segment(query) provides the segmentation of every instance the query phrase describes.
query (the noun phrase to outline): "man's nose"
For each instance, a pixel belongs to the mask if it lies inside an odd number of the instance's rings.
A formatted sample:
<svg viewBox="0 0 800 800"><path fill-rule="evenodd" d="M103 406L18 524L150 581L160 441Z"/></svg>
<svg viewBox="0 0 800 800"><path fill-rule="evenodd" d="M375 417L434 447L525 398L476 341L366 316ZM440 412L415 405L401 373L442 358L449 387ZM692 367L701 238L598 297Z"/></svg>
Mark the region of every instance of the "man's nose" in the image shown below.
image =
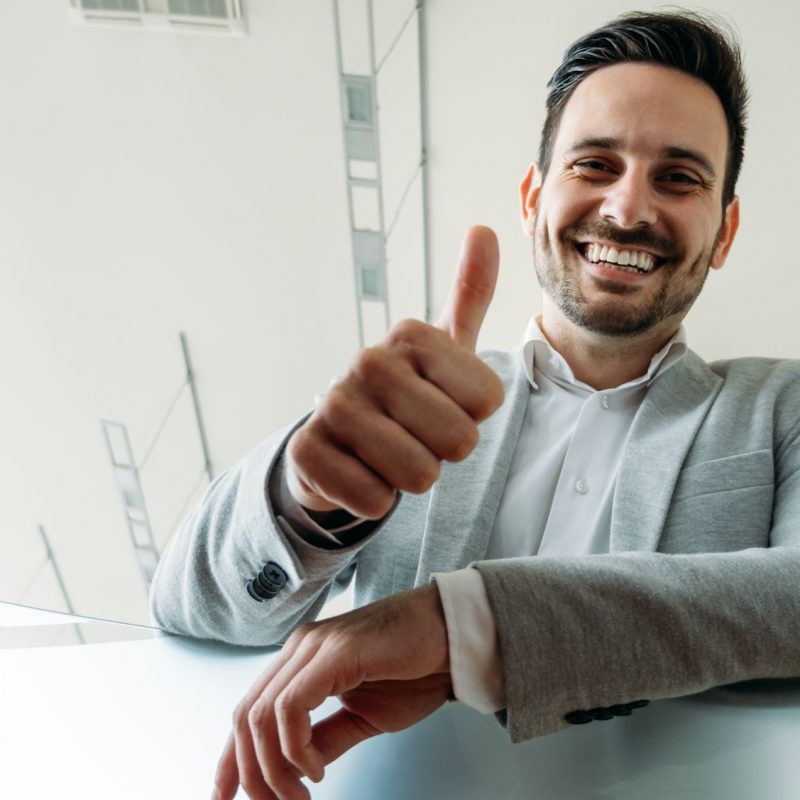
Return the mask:
<svg viewBox="0 0 800 800"><path fill-rule="evenodd" d="M629 169L606 187L599 213L603 219L620 227L630 229L652 226L656 223L658 217L655 191L646 174L635 169Z"/></svg>

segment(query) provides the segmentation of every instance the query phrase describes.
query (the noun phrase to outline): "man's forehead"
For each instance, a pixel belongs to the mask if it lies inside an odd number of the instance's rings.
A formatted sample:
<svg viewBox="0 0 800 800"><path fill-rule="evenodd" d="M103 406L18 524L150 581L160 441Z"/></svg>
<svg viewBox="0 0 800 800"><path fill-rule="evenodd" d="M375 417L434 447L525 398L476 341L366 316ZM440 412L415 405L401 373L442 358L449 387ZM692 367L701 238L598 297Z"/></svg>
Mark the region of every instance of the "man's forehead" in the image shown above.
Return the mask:
<svg viewBox="0 0 800 800"><path fill-rule="evenodd" d="M604 140L613 145L612 149L627 149L658 157L680 157L680 150L701 155L721 176L726 161L728 138L727 122L719 98L707 84L678 70L650 63L624 63L605 67L591 74L578 85L564 108L555 145L556 157L561 157L579 143Z"/></svg>

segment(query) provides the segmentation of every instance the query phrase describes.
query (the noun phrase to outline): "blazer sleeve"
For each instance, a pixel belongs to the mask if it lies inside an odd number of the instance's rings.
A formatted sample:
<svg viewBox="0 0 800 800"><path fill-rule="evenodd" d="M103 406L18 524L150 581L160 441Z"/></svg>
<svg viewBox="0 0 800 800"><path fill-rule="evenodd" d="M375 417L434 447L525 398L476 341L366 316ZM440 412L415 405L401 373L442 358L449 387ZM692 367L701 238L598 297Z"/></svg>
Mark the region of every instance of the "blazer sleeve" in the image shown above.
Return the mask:
<svg viewBox="0 0 800 800"><path fill-rule="evenodd" d="M297 625L315 618L326 601L347 586L355 570L358 553L377 531L343 547L318 547L297 534L283 517L278 516L270 501L268 486L293 427L274 434L210 484L199 505L189 514L170 541L159 562L150 591L151 616L157 625L168 632L244 645L261 646L281 644ZM266 567L269 574L269 588L275 595L259 600L247 588Z"/></svg>
<svg viewBox="0 0 800 800"><path fill-rule="evenodd" d="M561 558L528 558L480 562L475 565L483 577L496 620L505 682L507 724L513 741L520 741L568 727L565 714L639 700L675 697L699 692L719 685L760 678L800 677L800 546L700 555L671 555L655 553L630 553Z"/></svg>

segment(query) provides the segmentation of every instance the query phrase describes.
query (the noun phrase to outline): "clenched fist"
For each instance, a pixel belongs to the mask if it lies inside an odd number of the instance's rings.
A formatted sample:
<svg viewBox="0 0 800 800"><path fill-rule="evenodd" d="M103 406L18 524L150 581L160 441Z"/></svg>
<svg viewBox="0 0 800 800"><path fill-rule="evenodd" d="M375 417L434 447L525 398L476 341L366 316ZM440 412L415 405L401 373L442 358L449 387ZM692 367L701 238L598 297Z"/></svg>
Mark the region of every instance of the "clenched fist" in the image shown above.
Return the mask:
<svg viewBox="0 0 800 800"><path fill-rule="evenodd" d="M313 511L322 512L344 509L355 516L377 519L389 512L397 491L423 493L438 479L441 461L461 461L478 443L477 423L491 415L503 401L503 389L499 378L474 352L478 333L494 292L499 266L499 253L496 235L487 227L473 227L465 236L456 277L445 309L436 327L410 319L396 324L380 344L361 351L345 376L331 388L309 419L292 436L287 446L287 477L291 493L300 504Z"/></svg>

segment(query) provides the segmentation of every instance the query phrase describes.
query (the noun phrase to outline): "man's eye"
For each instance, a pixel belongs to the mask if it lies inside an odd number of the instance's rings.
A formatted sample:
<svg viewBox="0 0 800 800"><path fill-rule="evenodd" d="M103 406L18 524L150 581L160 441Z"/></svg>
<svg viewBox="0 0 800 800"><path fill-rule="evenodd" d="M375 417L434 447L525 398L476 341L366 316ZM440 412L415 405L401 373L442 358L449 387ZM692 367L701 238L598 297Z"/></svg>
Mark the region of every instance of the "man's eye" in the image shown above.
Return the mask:
<svg viewBox="0 0 800 800"><path fill-rule="evenodd" d="M700 180L693 176L685 173L677 172L670 172L672 173L667 173L661 177L661 180L668 183L677 184L688 187L697 186L701 184Z"/></svg>
<svg viewBox="0 0 800 800"><path fill-rule="evenodd" d="M576 163L576 167L593 171L608 171L608 166L601 161L589 159L590 160L584 160Z"/></svg>

